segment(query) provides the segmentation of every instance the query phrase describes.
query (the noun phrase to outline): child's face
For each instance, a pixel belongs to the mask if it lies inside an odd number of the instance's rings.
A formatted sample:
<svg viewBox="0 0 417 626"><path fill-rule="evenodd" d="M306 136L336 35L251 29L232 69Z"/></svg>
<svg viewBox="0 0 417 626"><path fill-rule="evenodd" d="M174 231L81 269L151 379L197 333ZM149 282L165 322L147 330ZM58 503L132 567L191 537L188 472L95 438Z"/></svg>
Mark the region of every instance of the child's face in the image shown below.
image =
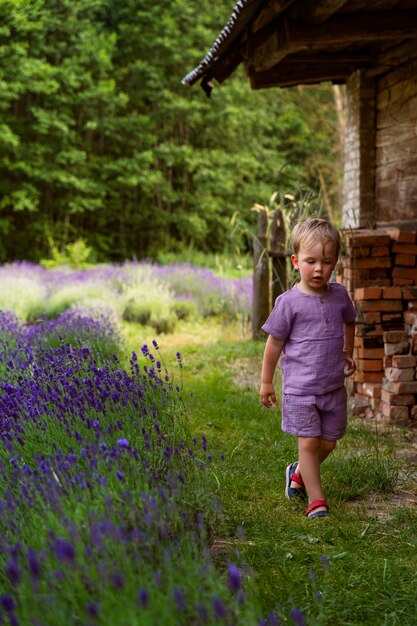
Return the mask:
<svg viewBox="0 0 417 626"><path fill-rule="evenodd" d="M303 292L312 294L325 292L327 289L327 285L337 261L333 242L326 243L324 247L320 241L306 248L301 246L298 253L291 256L291 260L295 269L299 270L300 274L300 280L299 287Z"/></svg>

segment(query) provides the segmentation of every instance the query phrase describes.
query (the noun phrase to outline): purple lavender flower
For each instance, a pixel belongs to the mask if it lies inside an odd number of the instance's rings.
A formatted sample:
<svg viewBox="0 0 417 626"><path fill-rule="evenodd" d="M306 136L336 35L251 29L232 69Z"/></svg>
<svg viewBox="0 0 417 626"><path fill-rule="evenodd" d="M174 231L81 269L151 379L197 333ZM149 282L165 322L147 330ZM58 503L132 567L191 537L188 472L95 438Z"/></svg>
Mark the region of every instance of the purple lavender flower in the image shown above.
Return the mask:
<svg viewBox="0 0 417 626"><path fill-rule="evenodd" d="M177 609L183 612L186 610L185 594L183 590L179 587L175 587L173 591L173 595L175 603Z"/></svg>
<svg viewBox="0 0 417 626"><path fill-rule="evenodd" d="M304 615L300 609L298 608L293 608L290 613L290 615L293 621L296 626L306 626L306 621Z"/></svg>
<svg viewBox="0 0 417 626"><path fill-rule="evenodd" d="M237 566L232 563L228 564L228 586L231 591L236 592L242 587L242 572Z"/></svg>
<svg viewBox="0 0 417 626"><path fill-rule="evenodd" d="M27 559L30 573L33 580L36 581L39 579L41 571L40 563L35 550L30 546L27 551Z"/></svg>
<svg viewBox="0 0 417 626"><path fill-rule="evenodd" d="M97 604L92 602L89 602L86 607L86 611L89 617L93 618L97 618L99 615L99 608Z"/></svg>
<svg viewBox="0 0 417 626"><path fill-rule="evenodd" d="M323 567L327 572L328 568L329 570L330 564L328 557L324 555L321 555L320 557L320 561Z"/></svg>
<svg viewBox="0 0 417 626"><path fill-rule="evenodd" d="M225 617L226 613L225 607L223 602L221 598L219 596L215 596L213 599L213 605L215 617L218 619L222 619Z"/></svg>
<svg viewBox="0 0 417 626"><path fill-rule="evenodd" d="M10 595L3 595L1 596L0 597L0 605L6 612L11 613L15 610L15 603L13 599Z"/></svg>
<svg viewBox="0 0 417 626"><path fill-rule="evenodd" d="M55 540L53 547L54 552L58 560L61 562L74 563L76 554L74 546L69 542L64 539L57 537Z"/></svg>
<svg viewBox="0 0 417 626"><path fill-rule="evenodd" d="M21 578L21 571L16 557L12 556L9 560L6 566L6 574L10 581L12 585L16 585L20 582Z"/></svg>
<svg viewBox="0 0 417 626"><path fill-rule="evenodd" d="M138 601L140 605L144 608L148 606L149 600L149 594L147 590L145 589L140 589L138 592Z"/></svg>
<svg viewBox="0 0 417 626"><path fill-rule="evenodd" d="M119 448L124 449L129 448L129 443L127 439L123 438L117 440L117 446L118 444Z"/></svg>
<svg viewBox="0 0 417 626"><path fill-rule="evenodd" d="M113 572L111 575L111 580L115 587L121 590L124 586L124 582L122 574L119 572Z"/></svg>

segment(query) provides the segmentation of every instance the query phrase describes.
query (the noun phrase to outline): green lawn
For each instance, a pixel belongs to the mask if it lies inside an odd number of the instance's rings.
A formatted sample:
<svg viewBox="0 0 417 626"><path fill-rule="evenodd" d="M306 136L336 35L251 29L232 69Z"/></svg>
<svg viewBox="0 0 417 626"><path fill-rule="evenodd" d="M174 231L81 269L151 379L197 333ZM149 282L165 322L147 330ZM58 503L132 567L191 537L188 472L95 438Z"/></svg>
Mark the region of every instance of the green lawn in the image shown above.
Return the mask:
<svg viewBox="0 0 417 626"><path fill-rule="evenodd" d="M246 566L248 592L257 596L260 613L277 612L283 624L303 624L302 618L290 617L294 608L301 609L308 625L415 625L417 621L416 549L417 545L416 431L407 432L351 418L347 435L323 466L325 492L331 507L331 516L327 519L306 520L303 505L287 501L284 494L284 474L286 465L296 459L296 439L281 432L279 410L265 410L258 402L258 382L264 344L241 336L240 329L214 322L201 324L184 326L179 334L162 336L158 340L169 371L173 370L174 354L179 349L184 361L183 376L184 394L193 433L206 435L214 460L224 453L224 460L215 460L213 467L218 483L218 494L223 510L222 522L210 540L214 557L221 570L229 559Z"/></svg>

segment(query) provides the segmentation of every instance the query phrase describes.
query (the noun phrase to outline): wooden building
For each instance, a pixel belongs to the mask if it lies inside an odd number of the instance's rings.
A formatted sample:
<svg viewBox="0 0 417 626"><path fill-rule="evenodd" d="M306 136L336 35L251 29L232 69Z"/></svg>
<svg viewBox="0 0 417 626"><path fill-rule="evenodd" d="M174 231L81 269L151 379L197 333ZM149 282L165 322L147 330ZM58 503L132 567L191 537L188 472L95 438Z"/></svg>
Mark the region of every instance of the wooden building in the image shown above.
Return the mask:
<svg viewBox="0 0 417 626"><path fill-rule="evenodd" d="M313 84L325 81L346 85L346 124L343 195L343 224L345 228L346 254L337 279L344 283L357 305L358 319L355 343L358 368L353 381L352 394L368 401L370 411L402 423L417 422L417 55L417 0L240 0L235 6L229 21L199 65L183 78L183 84L192 85L199 81L208 95L216 82L224 82L242 62L253 89Z"/></svg>
<svg viewBox="0 0 417 626"><path fill-rule="evenodd" d="M202 62L183 79L184 84L192 85L198 81L208 93L214 80L224 82L242 62L253 89L311 84L326 81L346 84L347 102L347 126L343 200L343 222L346 227L359 228L397 222L406 226L417 218L417 0L240 0L235 6L229 21Z"/></svg>

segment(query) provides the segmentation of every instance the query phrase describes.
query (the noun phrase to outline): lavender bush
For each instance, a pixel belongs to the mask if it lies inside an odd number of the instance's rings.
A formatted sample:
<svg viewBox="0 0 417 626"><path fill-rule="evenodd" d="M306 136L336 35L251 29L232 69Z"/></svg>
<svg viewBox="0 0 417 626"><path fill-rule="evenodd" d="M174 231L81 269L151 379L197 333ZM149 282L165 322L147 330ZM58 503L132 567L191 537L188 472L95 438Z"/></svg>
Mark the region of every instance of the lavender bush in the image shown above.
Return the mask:
<svg viewBox="0 0 417 626"><path fill-rule="evenodd" d="M191 438L179 390L161 364L155 340L151 351L144 345L140 357L132 353L128 372L121 368L117 357L99 362L88 346L72 346L66 341L51 349L40 340L41 326L34 335L10 314L0 314L0 361L2 369L0 448L0 623L45 625L92 624L109 625L256 624L255 612L243 593L243 572L235 565L230 563L226 577L218 576L207 548L206 534L214 525L219 514L213 496L213 463L205 437ZM177 353L178 365L181 371L181 356ZM78 325L88 322L79 318Z"/></svg>
<svg viewBox="0 0 417 626"><path fill-rule="evenodd" d="M132 321L151 326L157 333L173 331L179 319L219 315L226 319L246 321L250 318L252 302L252 277L237 279L218 278L212 271L187 264L175 264L168 266L146 263L129 263L75 271L67 268L46 270L42 267L23 263L0 267L0 283L2 294L0 298L0 309L14 311L22 321L34 322L44 315L50 318L56 318L67 310L80 307L89 311L107 309L115 319Z"/></svg>

